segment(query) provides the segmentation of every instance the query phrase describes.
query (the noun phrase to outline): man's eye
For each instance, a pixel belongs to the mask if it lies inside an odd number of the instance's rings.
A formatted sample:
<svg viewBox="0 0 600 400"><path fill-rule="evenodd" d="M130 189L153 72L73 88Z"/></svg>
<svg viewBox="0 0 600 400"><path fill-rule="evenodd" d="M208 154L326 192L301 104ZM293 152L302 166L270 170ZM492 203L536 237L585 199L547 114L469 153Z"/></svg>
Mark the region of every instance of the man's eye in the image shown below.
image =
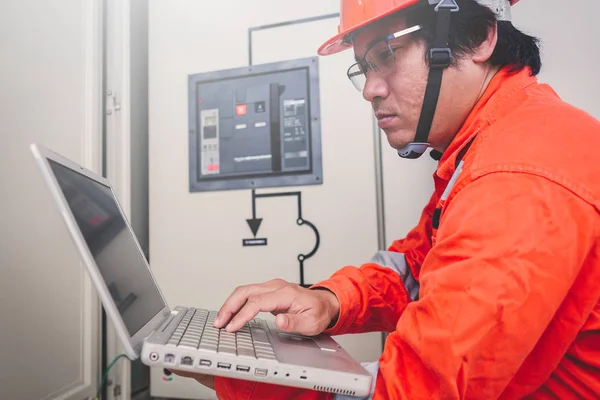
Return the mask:
<svg viewBox="0 0 600 400"><path fill-rule="evenodd" d="M379 53L379 58L381 61L385 61L391 57L391 53L388 48L386 50Z"/></svg>

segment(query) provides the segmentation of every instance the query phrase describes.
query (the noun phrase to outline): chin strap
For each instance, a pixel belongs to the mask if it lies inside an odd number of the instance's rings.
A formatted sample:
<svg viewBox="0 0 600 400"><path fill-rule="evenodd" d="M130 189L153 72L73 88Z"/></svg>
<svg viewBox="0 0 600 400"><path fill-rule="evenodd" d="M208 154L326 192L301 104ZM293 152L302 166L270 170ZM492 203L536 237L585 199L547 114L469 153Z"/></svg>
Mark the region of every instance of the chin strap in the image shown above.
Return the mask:
<svg viewBox="0 0 600 400"><path fill-rule="evenodd" d="M402 149L398 150L398 155L403 158L414 159L418 158L430 147L427 142L438 101L442 80L444 70L450 66L451 62L451 51L448 45L448 41L451 13L459 11L459 7L455 0L428 0L430 5L437 4L434 9L437 13L437 20L433 45L429 50L429 75L421 113L414 141Z"/></svg>

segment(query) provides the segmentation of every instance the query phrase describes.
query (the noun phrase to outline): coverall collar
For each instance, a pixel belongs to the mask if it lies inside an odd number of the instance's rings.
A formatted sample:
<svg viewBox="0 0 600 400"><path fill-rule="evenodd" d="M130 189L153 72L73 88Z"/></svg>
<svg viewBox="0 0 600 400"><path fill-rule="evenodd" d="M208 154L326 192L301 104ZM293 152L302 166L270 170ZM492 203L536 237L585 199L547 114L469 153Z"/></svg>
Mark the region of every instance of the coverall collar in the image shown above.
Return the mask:
<svg viewBox="0 0 600 400"><path fill-rule="evenodd" d="M456 158L465 145L466 146L475 135L485 129L495 121L510 111L510 107L502 107L515 92L519 91L532 84L537 82L537 79L531 75L531 69L527 67L518 72L510 72L511 67L507 66L499 70L490 82L483 95L475 105L462 126L441 158L436 171L437 176L445 180L449 180L455 171L455 166Z"/></svg>

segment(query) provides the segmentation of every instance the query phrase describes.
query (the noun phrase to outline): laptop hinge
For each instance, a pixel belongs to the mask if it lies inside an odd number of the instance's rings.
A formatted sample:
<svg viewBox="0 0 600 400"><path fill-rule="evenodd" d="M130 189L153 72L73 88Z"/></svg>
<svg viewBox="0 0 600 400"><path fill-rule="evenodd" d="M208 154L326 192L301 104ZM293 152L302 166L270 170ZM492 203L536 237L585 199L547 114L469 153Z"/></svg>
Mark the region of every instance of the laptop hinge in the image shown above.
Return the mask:
<svg viewBox="0 0 600 400"><path fill-rule="evenodd" d="M175 317L178 313L173 311L163 319L163 322L160 326L159 330L160 332L164 332L171 322Z"/></svg>

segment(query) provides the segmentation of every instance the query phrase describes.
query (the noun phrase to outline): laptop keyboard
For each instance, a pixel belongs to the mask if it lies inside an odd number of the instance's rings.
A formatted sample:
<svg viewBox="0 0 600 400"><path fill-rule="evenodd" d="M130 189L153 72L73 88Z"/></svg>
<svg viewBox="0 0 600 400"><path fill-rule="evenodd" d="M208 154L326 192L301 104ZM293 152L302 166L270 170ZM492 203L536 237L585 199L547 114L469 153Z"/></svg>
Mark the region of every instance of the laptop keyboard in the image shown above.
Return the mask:
<svg viewBox="0 0 600 400"><path fill-rule="evenodd" d="M184 316L168 342L166 346L190 349L197 349L209 352L233 355L256 359L276 360L275 354L260 320L256 319L248 323L236 332L232 333L213 327L217 312L200 309L188 308Z"/></svg>

